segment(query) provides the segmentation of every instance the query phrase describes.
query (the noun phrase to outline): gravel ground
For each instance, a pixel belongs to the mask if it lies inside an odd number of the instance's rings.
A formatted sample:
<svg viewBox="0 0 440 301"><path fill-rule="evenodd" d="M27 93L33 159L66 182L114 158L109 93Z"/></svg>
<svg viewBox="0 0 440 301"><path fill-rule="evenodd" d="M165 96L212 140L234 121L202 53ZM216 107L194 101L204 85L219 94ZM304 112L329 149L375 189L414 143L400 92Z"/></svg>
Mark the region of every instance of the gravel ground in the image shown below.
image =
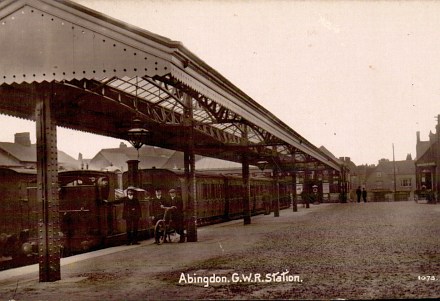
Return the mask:
<svg viewBox="0 0 440 301"><path fill-rule="evenodd" d="M361 203L312 205L310 209L300 208L298 213L283 209L280 217L266 216L253 217L251 225L243 226L241 221L200 228L198 232L199 243L153 245L151 240L145 241L139 246L125 247L122 252L98 256L62 266L62 280L54 283L39 283L37 273L0 280L0 300L102 300L193 299L403 299L440 298L440 205L417 204L413 202L383 203ZM205 277L198 283L190 283L197 276ZM274 273L285 274L284 278L273 277ZM217 282L209 281L210 276L217 276Z"/></svg>

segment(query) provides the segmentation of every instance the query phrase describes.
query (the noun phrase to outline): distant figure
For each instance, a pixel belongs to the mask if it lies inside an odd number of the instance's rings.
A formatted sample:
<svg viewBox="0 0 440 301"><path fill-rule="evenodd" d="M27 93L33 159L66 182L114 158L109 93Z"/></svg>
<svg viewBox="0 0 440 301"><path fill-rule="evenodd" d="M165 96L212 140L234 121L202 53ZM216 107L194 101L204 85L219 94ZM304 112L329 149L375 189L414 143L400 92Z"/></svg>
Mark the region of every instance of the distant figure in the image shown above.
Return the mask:
<svg viewBox="0 0 440 301"><path fill-rule="evenodd" d="M308 193L304 190L301 193L301 197L303 205L303 207L308 208L310 208L310 194Z"/></svg>
<svg viewBox="0 0 440 301"><path fill-rule="evenodd" d="M271 198L269 193L267 189L266 188L263 192L263 194L262 198L264 206L265 212L264 214L267 215L269 215L271 211Z"/></svg>
<svg viewBox="0 0 440 301"><path fill-rule="evenodd" d="M356 188L357 202L360 203L362 193L361 188L359 185L357 189Z"/></svg>
<svg viewBox="0 0 440 301"><path fill-rule="evenodd" d="M134 245L138 245L139 243L137 240L139 220L141 216L141 207L138 199L135 195L135 188L131 186L127 188L127 196L123 198L124 205L123 212L123 217L126 221L127 235L127 245L133 244Z"/></svg>
<svg viewBox="0 0 440 301"><path fill-rule="evenodd" d="M367 201L367 192L364 187L362 191L362 197L365 204Z"/></svg>

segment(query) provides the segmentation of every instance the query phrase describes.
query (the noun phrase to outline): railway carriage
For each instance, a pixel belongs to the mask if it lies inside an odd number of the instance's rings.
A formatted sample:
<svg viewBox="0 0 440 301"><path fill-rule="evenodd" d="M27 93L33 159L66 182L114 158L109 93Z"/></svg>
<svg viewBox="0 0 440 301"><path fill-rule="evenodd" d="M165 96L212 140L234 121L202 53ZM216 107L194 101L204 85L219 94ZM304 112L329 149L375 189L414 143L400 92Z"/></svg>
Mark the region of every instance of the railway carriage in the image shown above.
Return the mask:
<svg viewBox="0 0 440 301"><path fill-rule="evenodd" d="M28 197L36 186L36 171L31 169L19 168L0 168L0 190L1 196L0 219L0 262L3 262L9 258L17 254L30 253L32 246L29 241L29 237L36 237L37 233L38 217L38 205Z"/></svg>
<svg viewBox="0 0 440 301"><path fill-rule="evenodd" d="M126 225L120 221L122 214L122 205L118 200L118 174L108 172L82 170L59 172L58 176L60 237L62 256L91 250L104 246L118 243L115 239L124 235ZM35 169L24 169L0 168L0 192L2 196L0 210L0 269L34 261L38 252L37 247L38 222L41 205L37 199L37 177Z"/></svg>
<svg viewBox="0 0 440 301"><path fill-rule="evenodd" d="M237 175L228 175L196 172L196 178L197 222L198 226L220 222L227 220L241 218L243 215L242 190L243 185L241 176ZM188 198L186 190L182 189L185 184L185 177L184 172L179 170L175 171L164 169L157 169L143 169L139 170L139 177L140 187L145 190L150 195L154 195L155 188L161 188L165 194L169 189L173 188L180 192L183 199L185 208L188 208ZM250 210L253 215L263 213L264 211L263 196L263 191L274 192L273 187L273 180L265 177L252 177L250 180L251 191L250 198ZM281 208L287 208L291 204L288 200L287 185L280 184L280 204ZM128 186L128 173L124 173L124 187ZM271 194L275 196L276 192Z"/></svg>
<svg viewBox="0 0 440 301"><path fill-rule="evenodd" d="M58 172L60 237L61 241L60 249L63 256L84 252L99 248L122 244L126 238L126 225L122 217L123 207L121 199L124 195L123 187L128 187L128 173L84 170ZM38 217L41 205L37 200L37 177L35 169L26 169L0 168L0 192L2 196L0 211L0 269L35 262L38 254L37 246ZM243 214L242 191L242 178L238 175L228 175L204 173L196 173L197 225L201 226L241 218ZM185 176L183 172L161 169L145 169L139 171L140 186L137 190L142 209L139 231L140 238L151 237L154 228L150 200L155 188L160 187L167 193L169 189L174 188L181 194L184 201L184 207L188 209L188 197L184 188ZM250 209L252 215L264 213L263 192L268 190L274 198L278 194L273 189L273 179L262 177L251 177L250 182ZM281 208L288 208L287 185L279 184Z"/></svg>

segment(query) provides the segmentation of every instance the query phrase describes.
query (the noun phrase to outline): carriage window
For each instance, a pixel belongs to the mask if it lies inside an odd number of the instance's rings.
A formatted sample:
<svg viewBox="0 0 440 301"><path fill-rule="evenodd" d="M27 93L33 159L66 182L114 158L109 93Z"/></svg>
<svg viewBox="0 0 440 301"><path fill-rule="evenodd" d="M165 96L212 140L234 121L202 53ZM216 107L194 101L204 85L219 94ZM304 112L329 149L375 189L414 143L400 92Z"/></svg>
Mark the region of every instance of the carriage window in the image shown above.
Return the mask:
<svg viewBox="0 0 440 301"><path fill-rule="evenodd" d="M207 184L203 183L202 186L202 195L203 199L207 199L208 191Z"/></svg>
<svg viewBox="0 0 440 301"><path fill-rule="evenodd" d="M210 184L210 196L211 200L213 198L215 198L215 184Z"/></svg>
<svg viewBox="0 0 440 301"><path fill-rule="evenodd" d="M223 185L219 184L217 185L218 195L219 198L223 198L223 193L222 186Z"/></svg>
<svg viewBox="0 0 440 301"><path fill-rule="evenodd" d="M218 198L219 191L218 190L218 184L213 184L213 196L214 198Z"/></svg>

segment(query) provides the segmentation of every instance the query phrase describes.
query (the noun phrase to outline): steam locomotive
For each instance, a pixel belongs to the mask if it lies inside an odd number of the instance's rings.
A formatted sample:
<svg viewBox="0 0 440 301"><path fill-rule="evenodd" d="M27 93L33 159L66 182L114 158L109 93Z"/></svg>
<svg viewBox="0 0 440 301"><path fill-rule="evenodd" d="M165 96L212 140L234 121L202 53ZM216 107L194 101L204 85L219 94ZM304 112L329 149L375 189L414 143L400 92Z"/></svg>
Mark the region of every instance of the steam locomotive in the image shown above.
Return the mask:
<svg viewBox="0 0 440 301"><path fill-rule="evenodd" d="M67 256L100 248L118 245L126 241L125 222L122 217L123 205L120 199L124 196L123 188L128 186L128 173L86 170L60 171L58 175L59 189L59 210L61 246L62 256ZM35 262L37 253L37 234L38 216L41 205L37 202L36 171L31 169L0 168L0 188L2 199L0 209L0 269ZM240 176L202 173L196 173L197 226L201 226L241 218L243 213L242 194L242 180ZM140 169L139 174L139 184L137 195L141 203L142 213L139 228L140 236L145 239L151 237L154 228L150 202L156 188L160 188L166 191L172 187L182 194L184 206L188 206L184 183L184 172L161 169ZM250 208L252 216L267 211L263 202L263 193L268 190L272 198L279 196L280 209L289 207L288 185L281 182L275 194L273 179L265 177L251 177L250 182L251 189Z"/></svg>

